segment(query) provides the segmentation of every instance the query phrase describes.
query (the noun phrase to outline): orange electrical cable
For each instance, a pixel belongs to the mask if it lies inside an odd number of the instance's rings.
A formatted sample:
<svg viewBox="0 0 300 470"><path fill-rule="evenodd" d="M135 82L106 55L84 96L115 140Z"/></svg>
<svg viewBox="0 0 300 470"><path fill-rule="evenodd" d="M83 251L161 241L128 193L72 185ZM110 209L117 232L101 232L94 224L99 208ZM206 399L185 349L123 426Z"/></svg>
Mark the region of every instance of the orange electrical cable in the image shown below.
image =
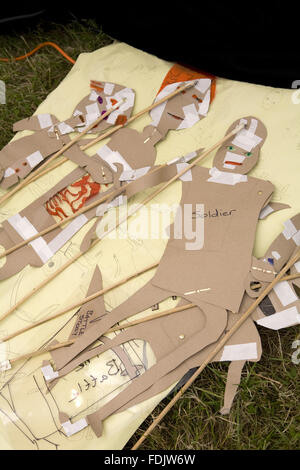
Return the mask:
<svg viewBox="0 0 300 470"><path fill-rule="evenodd" d="M5 62L9 62L22 60L32 55L36 52L41 48L45 46L51 46L53 47L64 56L67 60L73 64L75 63L75 60L74 60L70 57L56 44L52 42L43 42L31 51L22 56L10 59L11 58L0 58L0 61Z"/></svg>

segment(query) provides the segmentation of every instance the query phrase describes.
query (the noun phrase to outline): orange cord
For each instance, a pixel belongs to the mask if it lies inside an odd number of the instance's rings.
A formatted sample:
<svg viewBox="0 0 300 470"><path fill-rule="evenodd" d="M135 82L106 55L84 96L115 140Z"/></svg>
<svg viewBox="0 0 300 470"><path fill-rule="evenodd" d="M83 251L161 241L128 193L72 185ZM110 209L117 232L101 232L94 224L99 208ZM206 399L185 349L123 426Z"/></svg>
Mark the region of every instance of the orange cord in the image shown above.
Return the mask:
<svg viewBox="0 0 300 470"><path fill-rule="evenodd" d="M52 42L43 42L31 51L24 55L19 57L10 59L8 58L0 58L0 61L5 62L9 62L22 60L32 55L36 52L41 48L45 46L51 46L53 47L63 55L67 60L73 64L76 62L70 57L56 44Z"/></svg>

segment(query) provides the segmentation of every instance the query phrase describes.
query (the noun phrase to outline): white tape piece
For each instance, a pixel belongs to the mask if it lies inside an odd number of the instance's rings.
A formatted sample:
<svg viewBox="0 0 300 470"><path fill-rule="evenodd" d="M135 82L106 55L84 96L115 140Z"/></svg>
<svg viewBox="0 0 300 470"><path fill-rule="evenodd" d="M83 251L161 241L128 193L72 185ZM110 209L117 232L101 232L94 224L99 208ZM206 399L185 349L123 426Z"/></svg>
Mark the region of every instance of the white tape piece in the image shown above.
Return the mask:
<svg viewBox="0 0 300 470"><path fill-rule="evenodd" d="M48 246L51 251L53 254L57 252L61 247L65 245L65 243L69 240L88 222L88 218L84 215L86 214L81 214L81 215L77 217L68 224L68 226L63 229L62 230L54 239L49 242Z"/></svg>
<svg viewBox="0 0 300 470"><path fill-rule="evenodd" d="M59 373L54 371L54 370L50 364L46 365L48 366L43 366L41 369L41 370L46 381L49 381L54 379L58 377L59 375Z"/></svg>
<svg viewBox="0 0 300 470"><path fill-rule="evenodd" d="M89 99L91 101L96 101L99 95L98 94L95 90L92 90L90 94Z"/></svg>
<svg viewBox="0 0 300 470"><path fill-rule="evenodd" d="M20 236L25 240L37 234L38 232L36 229L29 221L26 217L21 217L20 214L17 214L7 219L7 220ZM54 253L50 249L43 237L40 237L35 240L29 243L34 250L43 262L44 264L52 257Z"/></svg>
<svg viewBox="0 0 300 470"><path fill-rule="evenodd" d="M6 169L4 174L4 178L6 178L13 175L14 173L15 175L15 170L9 167L9 168Z"/></svg>
<svg viewBox="0 0 300 470"><path fill-rule="evenodd" d="M259 144L262 140L262 138L256 135L249 130L243 129L237 133L235 137L232 141L232 144L237 146L249 152L250 151Z"/></svg>
<svg viewBox="0 0 300 470"><path fill-rule="evenodd" d="M300 272L300 261L297 261L294 265L295 268L297 272Z"/></svg>
<svg viewBox="0 0 300 470"><path fill-rule="evenodd" d="M188 181L192 181L192 172L193 171L189 170L178 178L180 179L180 180L185 182ZM176 163L177 173L179 173L184 169L189 166L188 163L178 163L177 165Z"/></svg>
<svg viewBox="0 0 300 470"><path fill-rule="evenodd" d="M297 246L300 246L300 230L298 230L295 235L294 234L292 238L293 240Z"/></svg>
<svg viewBox="0 0 300 470"><path fill-rule="evenodd" d="M134 91L130 88L125 88L116 93L110 97L109 102L109 107L111 107L111 100L114 99L118 102L122 101L122 105L116 104L112 107L117 107L119 108L114 111L108 116L107 121L108 123L113 124L115 123L118 116L124 114L128 109L132 108L134 104L134 100L135 96Z"/></svg>
<svg viewBox="0 0 300 470"><path fill-rule="evenodd" d="M295 325L300 324L300 315L297 310L296 306L294 306L276 313L265 317L255 321L260 325L273 330L277 330Z"/></svg>
<svg viewBox="0 0 300 470"><path fill-rule="evenodd" d="M200 78L202 79L198 79L195 84L195 88L200 91L200 92L204 94L208 89L211 85L211 80L207 78Z"/></svg>
<svg viewBox="0 0 300 470"><path fill-rule="evenodd" d="M73 116L83 115L83 114L80 110L76 109L73 114Z"/></svg>
<svg viewBox="0 0 300 470"><path fill-rule="evenodd" d="M282 233L287 240L288 240L294 236L297 232L297 230L292 221L290 219L284 222L284 229Z"/></svg>
<svg viewBox="0 0 300 470"><path fill-rule="evenodd" d="M254 342L248 343L232 345L224 346L224 348L220 361L228 361L245 360L256 359L258 358L257 349L257 344Z"/></svg>
<svg viewBox="0 0 300 470"><path fill-rule="evenodd" d="M38 119L41 129L48 128L46 127L51 127L53 124L50 114L39 114L37 115Z"/></svg>
<svg viewBox="0 0 300 470"><path fill-rule="evenodd" d="M96 117L95 119L100 116L100 111L97 102L94 102L96 103L86 106L86 109L87 115L95 115Z"/></svg>
<svg viewBox="0 0 300 470"><path fill-rule="evenodd" d="M202 116L206 116L207 115L210 103L210 88L206 93L203 100L199 105L198 113Z"/></svg>
<svg viewBox="0 0 300 470"><path fill-rule="evenodd" d="M283 306L286 306L298 300L297 296L290 285L289 285L288 281L281 281L274 286L273 289L278 298Z"/></svg>
<svg viewBox="0 0 300 470"><path fill-rule="evenodd" d="M9 360L5 360L0 362L0 372L6 371L11 369L11 364Z"/></svg>
<svg viewBox="0 0 300 470"><path fill-rule="evenodd" d="M172 160L168 162L167 161L167 165L170 165L176 163L187 163L192 159L197 156L197 152L195 151L194 151L184 156L178 157L177 157Z"/></svg>
<svg viewBox="0 0 300 470"><path fill-rule="evenodd" d="M260 211L259 218L260 220L266 218L270 213L274 212L274 210L269 204L267 205Z"/></svg>
<svg viewBox="0 0 300 470"><path fill-rule="evenodd" d="M274 259L275 258L277 260L278 260L282 257L281 256L277 251L272 251L271 253Z"/></svg>
<svg viewBox="0 0 300 470"><path fill-rule="evenodd" d="M243 175L236 173L227 172L223 172L219 170L215 167L214 167L209 170L209 174L212 176L206 181L217 183L230 185L234 185L240 183L249 181L248 180L247 175Z"/></svg>
<svg viewBox="0 0 300 470"><path fill-rule="evenodd" d="M64 135L69 133L74 132L74 129L69 125L64 122L62 122L57 126L59 130L61 135Z"/></svg>
<svg viewBox="0 0 300 470"><path fill-rule="evenodd" d="M88 426L88 425L87 421L83 418L72 424L70 420L64 423L62 423L63 428L67 436L69 437L77 433L83 429Z"/></svg>
<svg viewBox="0 0 300 470"><path fill-rule="evenodd" d="M179 126L177 128L178 130L192 127L192 126L200 120L200 118L197 110L195 104L192 104L182 107L184 115L184 120L180 122Z"/></svg>
<svg viewBox="0 0 300 470"><path fill-rule="evenodd" d="M40 151L37 151L26 157L26 160L29 164L31 168L33 168L38 165L42 160L43 162L43 157Z"/></svg>
<svg viewBox="0 0 300 470"><path fill-rule="evenodd" d="M108 163L113 170L113 171L117 171L117 167L113 164L115 163L119 163L123 166L123 170L126 171L130 171L134 170L131 167L118 151L113 151L106 145L102 146L97 152L97 153L104 161Z"/></svg>
<svg viewBox="0 0 300 470"><path fill-rule="evenodd" d="M112 95L113 91L115 87L116 86L112 83L105 83L104 89L104 93L107 95Z"/></svg>
<svg viewBox="0 0 300 470"><path fill-rule="evenodd" d="M119 176L119 181L133 181L143 176L149 171L150 167L151 166L147 166L142 168L124 171L122 173L120 177Z"/></svg>

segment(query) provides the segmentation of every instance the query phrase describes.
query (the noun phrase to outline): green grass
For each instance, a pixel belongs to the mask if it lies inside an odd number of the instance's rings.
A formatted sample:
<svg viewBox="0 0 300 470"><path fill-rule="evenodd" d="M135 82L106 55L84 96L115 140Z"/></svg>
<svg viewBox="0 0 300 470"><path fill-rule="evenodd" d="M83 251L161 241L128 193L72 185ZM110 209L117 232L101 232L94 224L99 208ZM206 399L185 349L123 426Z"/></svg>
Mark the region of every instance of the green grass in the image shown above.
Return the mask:
<svg viewBox="0 0 300 470"><path fill-rule="evenodd" d="M227 364L215 364L208 367L174 407L144 443L141 448L150 450L163 449L300 449L300 419L298 399L300 393L299 366L294 365L291 360L293 340L300 338L300 327L294 327L279 333L260 329L263 345L263 358L258 364L248 364L244 370L241 385L230 416L222 417L218 412L222 404L227 368ZM15 121L31 115L37 107L60 82L73 66L52 48L44 48L29 59L15 63L0 63L0 79L6 81L7 93L7 105L0 105L0 149L13 137L12 126ZM33 31L28 31L20 35L13 33L0 37L0 57L19 56L32 49L40 42L55 41L75 60L81 52L89 52L108 44L112 41L92 20L80 22L74 22L64 25L59 25L43 22ZM131 447L169 401L169 396L155 409L152 415L146 420L127 445L127 450Z"/></svg>

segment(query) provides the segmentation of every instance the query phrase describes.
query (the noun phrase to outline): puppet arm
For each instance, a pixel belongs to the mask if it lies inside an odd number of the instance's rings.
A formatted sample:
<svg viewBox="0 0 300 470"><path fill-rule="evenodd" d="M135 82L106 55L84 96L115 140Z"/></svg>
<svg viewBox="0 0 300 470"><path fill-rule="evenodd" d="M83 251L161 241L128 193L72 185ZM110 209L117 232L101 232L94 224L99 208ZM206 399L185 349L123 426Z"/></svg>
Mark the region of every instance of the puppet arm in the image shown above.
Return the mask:
<svg viewBox="0 0 300 470"><path fill-rule="evenodd" d="M229 366L228 370L227 379L224 398L224 406L220 409L220 413L223 415L229 414L232 404L237 392L238 387L240 383L242 370L246 362L245 359L241 361L232 361Z"/></svg>
<svg viewBox="0 0 300 470"><path fill-rule="evenodd" d="M13 131L17 132L18 131L26 130L37 131L47 128L49 128L55 124L59 122L55 116L50 114L38 114L32 116L28 118L23 119L14 123L13 127Z"/></svg>
<svg viewBox="0 0 300 470"><path fill-rule="evenodd" d="M265 219L271 214L275 212L277 212L284 209L290 208L290 206L288 204L272 202L267 202L266 204L261 211L259 215L259 218L260 220Z"/></svg>

